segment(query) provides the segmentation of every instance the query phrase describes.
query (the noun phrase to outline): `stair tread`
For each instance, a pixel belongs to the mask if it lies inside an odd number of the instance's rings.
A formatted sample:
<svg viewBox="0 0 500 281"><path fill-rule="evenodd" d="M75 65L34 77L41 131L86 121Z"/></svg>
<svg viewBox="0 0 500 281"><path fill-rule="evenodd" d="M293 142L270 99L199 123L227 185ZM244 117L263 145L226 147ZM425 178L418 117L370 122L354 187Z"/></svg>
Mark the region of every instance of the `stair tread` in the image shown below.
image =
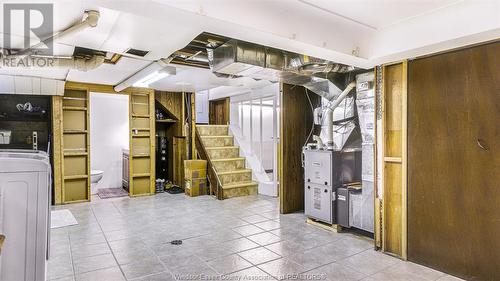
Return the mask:
<svg viewBox="0 0 500 281"><path fill-rule="evenodd" d="M226 161L230 161L245 160L245 158L243 157L238 157L234 158L229 158L217 159L213 159L211 160L212 162L217 161L221 161L219 162Z"/></svg>
<svg viewBox="0 0 500 281"><path fill-rule="evenodd" d="M213 124L198 124L195 126L200 127L228 127L229 125Z"/></svg>
<svg viewBox="0 0 500 281"><path fill-rule="evenodd" d="M206 147L206 149L230 149L239 148L239 146L215 146L211 147Z"/></svg>
<svg viewBox="0 0 500 281"><path fill-rule="evenodd" d="M255 181L247 181L245 182L241 182L233 183L225 185L222 185L223 190L224 189L228 189L241 187L252 186L258 185L259 184Z"/></svg>
<svg viewBox="0 0 500 281"><path fill-rule="evenodd" d="M250 169L238 169L236 170L222 172L218 172L219 175L228 175L238 173L245 173L253 171Z"/></svg>

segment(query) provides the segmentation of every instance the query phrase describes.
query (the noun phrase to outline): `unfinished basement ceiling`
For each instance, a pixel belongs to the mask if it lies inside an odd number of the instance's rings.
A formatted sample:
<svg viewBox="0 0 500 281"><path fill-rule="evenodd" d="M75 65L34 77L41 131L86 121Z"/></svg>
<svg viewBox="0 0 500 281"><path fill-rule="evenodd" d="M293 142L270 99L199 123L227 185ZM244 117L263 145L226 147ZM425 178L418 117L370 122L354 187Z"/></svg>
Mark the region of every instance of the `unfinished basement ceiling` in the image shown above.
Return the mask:
<svg viewBox="0 0 500 281"><path fill-rule="evenodd" d="M141 69L149 62L168 57L173 53L184 48L199 34L207 32L297 53L304 54L361 68L370 68L379 63L388 62L489 40L500 37L500 3L496 0L472 1L433 0L419 1L413 0L395 1L379 0L367 1L287 0L260 0L238 1L238 5L228 0L194 0L188 1L166 0L132 0L126 1L82 0L76 1L54 0L54 28L58 32L81 20L83 12L91 9L98 10L101 15L98 26L58 41L55 46L55 55L71 56L76 46L111 53L124 54L127 49L132 48L149 51L145 58L129 57L114 65L105 64L99 68L86 73L67 69L42 71L30 69L1 69L0 73L5 74L45 77L101 84L116 83L125 79L131 74ZM22 37L21 29L15 29L13 40L20 44ZM191 76L200 76L196 69ZM205 77L199 80L208 81L213 81ZM161 82L162 86L175 87Z"/></svg>
<svg viewBox="0 0 500 281"><path fill-rule="evenodd" d="M211 46L213 47L222 45L231 39L230 38L223 36L205 32L203 32L197 36L183 48L177 51L172 54L173 58L171 63L176 64L197 67L209 69L207 48Z"/></svg>

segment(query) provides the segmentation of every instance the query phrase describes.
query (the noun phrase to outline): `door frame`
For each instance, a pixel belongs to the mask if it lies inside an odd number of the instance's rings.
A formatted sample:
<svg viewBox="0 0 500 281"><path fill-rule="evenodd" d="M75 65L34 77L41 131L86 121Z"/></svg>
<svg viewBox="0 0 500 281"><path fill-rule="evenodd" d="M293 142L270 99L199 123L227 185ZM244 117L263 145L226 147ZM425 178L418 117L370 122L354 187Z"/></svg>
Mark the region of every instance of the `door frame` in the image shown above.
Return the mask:
<svg viewBox="0 0 500 281"><path fill-rule="evenodd" d="M209 124L212 125L229 125L230 121L230 97L226 97L226 98L217 99L213 100L209 100ZM224 118L227 120L224 120L226 124L220 124L218 123L215 117L216 112L215 111L216 103L221 103L219 102L223 102L224 110Z"/></svg>
<svg viewBox="0 0 500 281"><path fill-rule="evenodd" d="M272 138L273 142L273 181L273 190L272 194L266 194L264 195L276 197L279 195L279 169L278 171L279 153L279 116L278 112L279 98L279 93L274 93L272 94L265 94L253 96L251 95L240 96L238 100L230 102L230 105L238 107L238 114L237 112L238 124L243 135L244 127L249 126L251 138L253 138L253 133L259 128L260 135L259 144L260 148L258 157L262 160L263 142L262 126L263 122L262 117L262 110L256 113L252 105L257 105L263 107L263 100L273 100L273 134ZM249 105L250 107L249 117L250 119L248 124L243 122L243 112L239 110L239 105ZM259 114L259 124L255 125L253 121L255 114ZM254 145L252 139L250 139L250 148L253 154ZM254 103L255 100L258 104Z"/></svg>
<svg viewBox="0 0 500 281"><path fill-rule="evenodd" d="M376 143L374 152L375 156L374 171L375 182L374 197L375 202L374 207L374 227L375 247L380 249L385 253L396 256L404 260L408 259L407 258L407 148L407 60L404 60L382 65L376 68L375 73L375 87L376 91L375 100L377 111L375 115L375 135ZM387 141L388 135L386 131L388 128L388 119L392 120L388 114L388 109L389 105L392 110L400 110L401 130L400 145L396 145ZM400 75L398 83L391 83L394 81L387 81L388 69L394 67L400 67L399 75ZM400 200L398 208L391 208L388 202L393 202L395 198L389 197L391 188L396 192L400 193ZM400 173L389 173L385 165L395 165L400 167ZM400 100L389 100L388 96L393 91L399 91L400 95ZM387 152L388 148L398 150L401 156L397 157ZM391 227L391 223L396 224L396 231L389 231L386 229ZM394 250L389 244L396 245L399 249ZM377 114L381 118L381 122L377 124ZM390 216L395 221L389 221Z"/></svg>
<svg viewBox="0 0 500 281"><path fill-rule="evenodd" d="M155 142L154 138L155 134L155 93L153 89L131 87L126 89L121 92L116 92L112 85L106 85L85 83L73 82L70 81L65 83L65 90L75 90L86 91L87 95L87 131L89 128L89 96L90 92L94 92L112 94L128 95L129 99L129 150L130 154L129 169L129 196L133 197L140 196L151 195L155 193ZM53 135L54 165L55 205L73 203L74 202L66 202L63 197L64 191L64 167L63 138L63 97L53 97L52 105L53 111L52 117ZM142 132L142 134L134 134L138 137L146 137L150 139L149 151L149 155L136 155L135 158L149 158L149 173L137 174L133 173L134 164L133 147L134 131ZM149 114L145 115L138 115L132 114L133 107L132 102L133 96L147 96L149 104ZM77 201L80 202L91 201L90 186L90 144L89 140L90 132L87 133L87 199ZM149 187L146 192L135 192L134 187L134 178L149 178L147 183ZM132 128L132 122L134 118L138 118L149 119L149 129L143 128Z"/></svg>

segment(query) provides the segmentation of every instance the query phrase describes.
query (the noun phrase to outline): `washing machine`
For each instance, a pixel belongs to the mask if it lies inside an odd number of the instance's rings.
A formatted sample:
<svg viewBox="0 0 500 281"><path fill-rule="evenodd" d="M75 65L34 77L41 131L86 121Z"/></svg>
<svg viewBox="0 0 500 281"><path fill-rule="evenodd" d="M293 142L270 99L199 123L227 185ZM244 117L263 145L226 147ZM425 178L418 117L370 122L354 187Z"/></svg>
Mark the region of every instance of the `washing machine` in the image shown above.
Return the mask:
<svg viewBox="0 0 500 281"><path fill-rule="evenodd" d="M46 153L38 151L20 150L0 150L0 232L5 238L0 257L0 280L45 281L49 243L50 218L51 170L49 157Z"/></svg>

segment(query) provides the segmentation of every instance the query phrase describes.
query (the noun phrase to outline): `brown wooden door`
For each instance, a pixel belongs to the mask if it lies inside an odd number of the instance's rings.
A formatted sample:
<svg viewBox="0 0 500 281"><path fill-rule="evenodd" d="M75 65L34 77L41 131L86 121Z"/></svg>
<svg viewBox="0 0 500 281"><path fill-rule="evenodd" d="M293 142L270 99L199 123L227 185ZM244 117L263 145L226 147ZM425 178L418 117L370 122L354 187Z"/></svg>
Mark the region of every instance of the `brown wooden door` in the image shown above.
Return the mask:
<svg viewBox="0 0 500 281"><path fill-rule="evenodd" d="M211 101L209 103L209 124L218 125L228 125L230 120L230 100L229 98L225 98L223 99Z"/></svg>
<svg viewBox="0 0 500 281"><path fill-rule="evenodd" d="M469 280L500 280L500 66L500 42L434 56L413 61L409 65L408 123L408 259Z"/></svg>

